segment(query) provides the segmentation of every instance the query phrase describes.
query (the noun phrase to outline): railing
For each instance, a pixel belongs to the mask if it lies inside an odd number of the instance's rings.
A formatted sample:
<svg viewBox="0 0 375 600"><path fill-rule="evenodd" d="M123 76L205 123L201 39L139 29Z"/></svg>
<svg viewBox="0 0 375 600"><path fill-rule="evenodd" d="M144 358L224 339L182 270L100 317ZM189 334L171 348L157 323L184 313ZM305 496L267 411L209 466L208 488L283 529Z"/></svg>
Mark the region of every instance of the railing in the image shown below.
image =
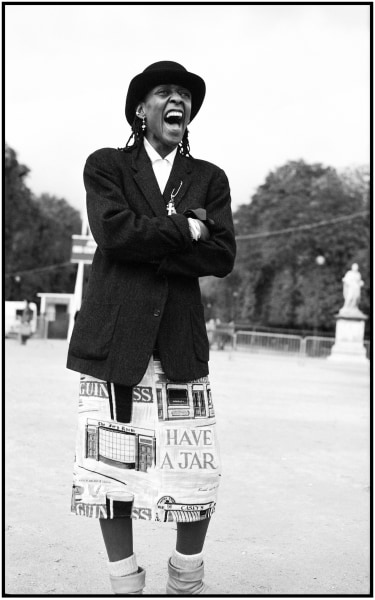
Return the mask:
<svg viewBox="0 0 375 600"><path fill-rule="evenodd" d="M331 338L315 336L309 336L304 339L304 355L315 358L328 357L331 353L331 349L335 342L335 338Z"/></svg>
<svg viewBox="0 0 375 600"><path fill-rule="evenodd" d="M285 352L291 354L301 354L302 337L295 335L272 334L259 332L237 331L234 336L234 348L237 349L246 350L254 352L262 352L266 351L273 352Z"/></svg>
<svg viewBox="0 0 375 600"><path fill-rule="evenodd" d="M335 338L312 336L304 337L295 335L277 334L249 331L237 331L233 337L233 348L235 349L253 352L285 353L289 355L300 355L315 358L323 358L330 355L332 347L335 342ZM370 342L365 340L364 344L367 358L370 358Z"/></svg>

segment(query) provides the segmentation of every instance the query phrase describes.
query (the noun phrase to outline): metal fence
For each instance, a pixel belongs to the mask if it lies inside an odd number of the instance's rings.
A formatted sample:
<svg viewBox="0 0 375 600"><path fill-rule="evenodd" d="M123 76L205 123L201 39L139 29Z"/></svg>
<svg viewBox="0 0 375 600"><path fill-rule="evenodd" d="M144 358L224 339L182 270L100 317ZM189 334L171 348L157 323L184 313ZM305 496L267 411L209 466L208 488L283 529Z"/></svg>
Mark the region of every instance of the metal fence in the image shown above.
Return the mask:
<svg viewBox="0 0 375 600"><path fill-rule="evenodd" d="M326 357L330 355L332 347L335 342L335 338L331 338L315 336L309 336L303 339L304 351L303 353L307 356L315 358L320 357Z"/></svg>
<svg viewBox="0 0 375 600"><path fill-rule="evenodd" d="M295 335L288 335L257 332L241 331L237 331L234 335L234 340L233 347L236 349L246 350L254 352L282 352L292 354L301 354L302 337Z"/></svg>
<svg viewBox="0 0 375 600"><path fill-rule="evenodd" d="M312 336L304 337L296 335L276 334L251 331L238 331L234 334L233 341L233 348L235 349L253 352L285 353L291 355L300 355L315 358L323 358L330 355L332 347L335 342L335 338ZM367 359L370 355L370 342L366 340L364 343Z"/></svg>

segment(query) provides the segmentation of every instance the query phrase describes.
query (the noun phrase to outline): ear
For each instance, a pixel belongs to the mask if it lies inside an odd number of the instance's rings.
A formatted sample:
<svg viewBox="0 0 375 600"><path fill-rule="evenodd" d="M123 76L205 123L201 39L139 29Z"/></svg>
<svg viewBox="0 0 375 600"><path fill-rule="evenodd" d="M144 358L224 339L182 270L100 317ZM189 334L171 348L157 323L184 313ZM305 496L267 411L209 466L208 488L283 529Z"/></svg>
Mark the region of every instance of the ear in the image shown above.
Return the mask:
<svg viewBox="0 0 375 600"><path fill-rule="evenodd" d="M136 115L140 118L144 117L145 116L144 107L143 103L139 103L141 104L137 105L136 111Z"/></svg>

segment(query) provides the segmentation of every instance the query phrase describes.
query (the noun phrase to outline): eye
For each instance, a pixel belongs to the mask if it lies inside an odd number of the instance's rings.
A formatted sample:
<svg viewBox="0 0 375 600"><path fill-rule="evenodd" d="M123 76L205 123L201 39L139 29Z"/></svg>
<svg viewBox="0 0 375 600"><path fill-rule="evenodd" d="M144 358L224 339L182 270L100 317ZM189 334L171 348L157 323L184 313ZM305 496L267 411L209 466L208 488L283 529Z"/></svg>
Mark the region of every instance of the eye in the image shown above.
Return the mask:
<svg viewBox="0 0 375 600"><path fill-rule="evenodd" d="M180 95L185 98L187 99L191 99L191 93L187 90L179 90Z"/></svg>

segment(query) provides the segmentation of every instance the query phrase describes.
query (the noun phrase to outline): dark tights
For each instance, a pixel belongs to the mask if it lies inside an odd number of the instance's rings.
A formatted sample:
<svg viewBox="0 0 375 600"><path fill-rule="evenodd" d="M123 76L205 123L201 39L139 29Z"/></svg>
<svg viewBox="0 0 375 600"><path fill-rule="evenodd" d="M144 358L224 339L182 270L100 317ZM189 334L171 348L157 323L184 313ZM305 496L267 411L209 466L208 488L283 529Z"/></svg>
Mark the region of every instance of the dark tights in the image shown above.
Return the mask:
<svg viewBox="0 0 375 600"><path fill-rule="evenodd" d="M130 556L133 554L133 531L131 518L117 518L113 519L100 519L100 524L108 556L110 562L121 560ZM177 533L176 550L182 554L186 555L197 554L202 551L210 519L209 518L201 521L186 523L177 523Z"/></svg>

